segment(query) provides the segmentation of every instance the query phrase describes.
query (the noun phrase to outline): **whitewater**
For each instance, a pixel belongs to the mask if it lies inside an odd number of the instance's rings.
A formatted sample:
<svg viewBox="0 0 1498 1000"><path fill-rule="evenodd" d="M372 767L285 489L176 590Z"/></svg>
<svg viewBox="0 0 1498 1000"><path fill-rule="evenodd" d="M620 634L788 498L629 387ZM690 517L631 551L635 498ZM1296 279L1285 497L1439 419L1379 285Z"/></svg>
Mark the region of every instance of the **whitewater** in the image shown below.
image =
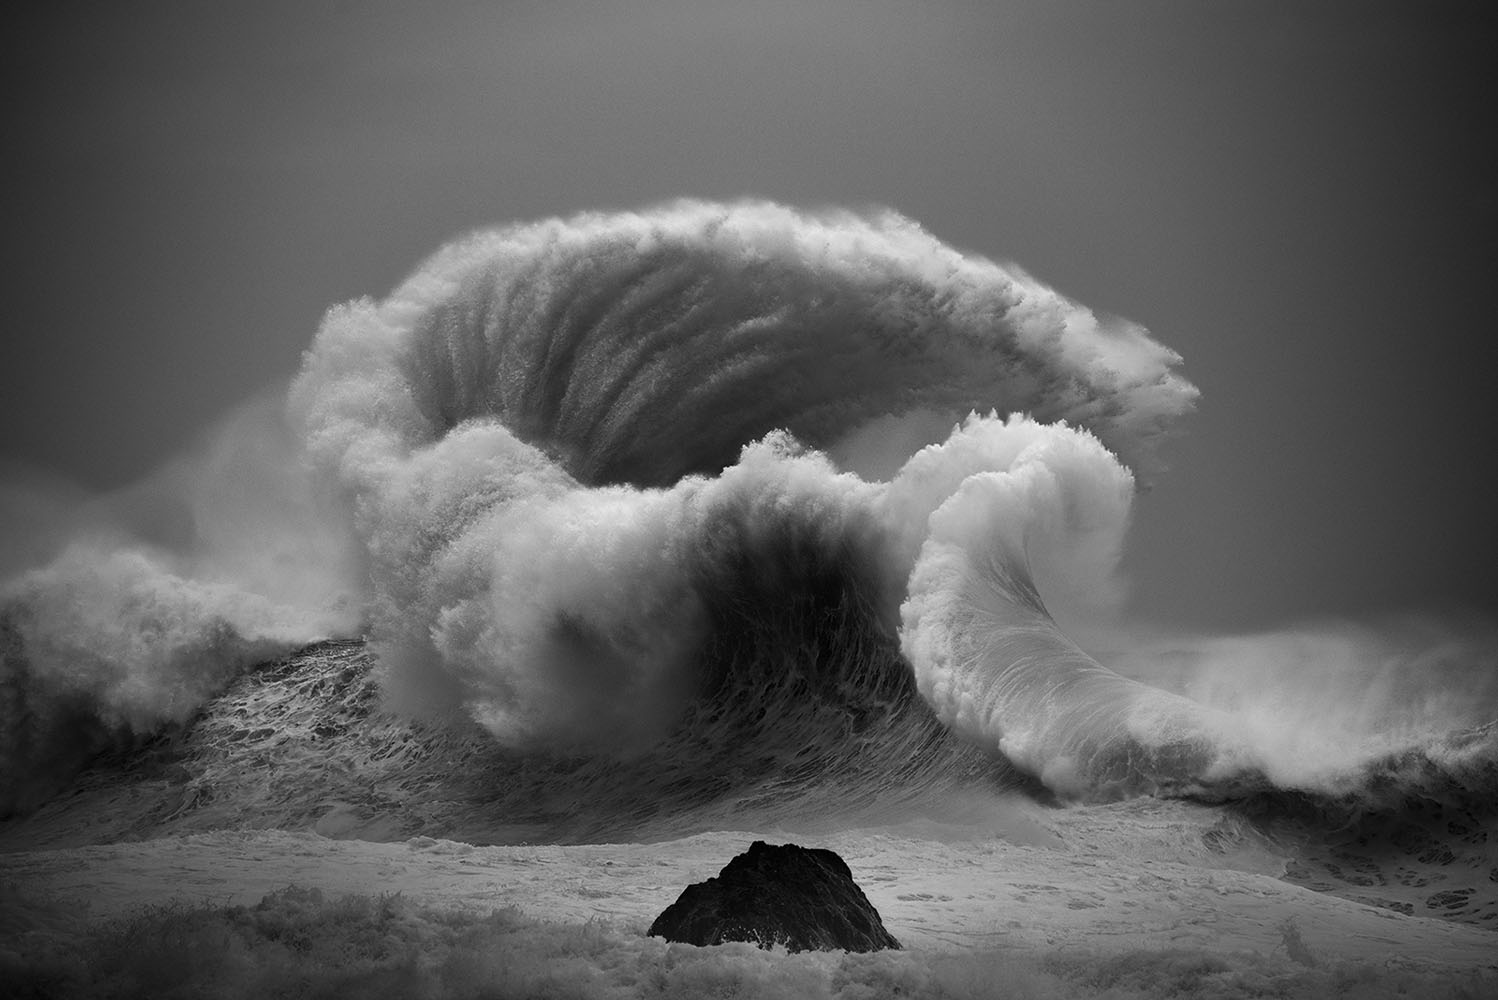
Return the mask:
<svg viewBox="0 0 1498 1000"><path fill-rule="evenodd" d="M22 972L145 904L176 900L333 906L275 890L408 894L436 926L444 913L518 906L496 943L528 968L557 968L537 920L599 936L562 989L585 995L693 994L639 970L680 967L753 995L974 995L1002 968L1032 995L1155 995L1187 965L1199 992L1254 995L1269 968L1287 996L1414 975L1412 990L1492 990L1498 983L1498 641L1490 625L1423 620L1293 627L1268 635L1205 638L1130 620L1120 567L1138 487L1166 474L1163 452L1197 397L1178 356L1132 322L1098 315L1013 266L954 250L899 214L682 201L638 212L586 214L474 233L439 250L384 300L360 299L330 310L289 387L235 410L193 450L129 490L80 500L7 485L0 593L0 874L5 925L30 945L3 953ZM828 844L843 853L909 956L838 960L708 949L669 952L641 932L684 884L708 876L755 838ZM414 992L462 996L499 988L479 978L421 979ZM87 919L57 915L69 896L94 903ZM1096 978L1126 959L1132 980Z"/></svg>

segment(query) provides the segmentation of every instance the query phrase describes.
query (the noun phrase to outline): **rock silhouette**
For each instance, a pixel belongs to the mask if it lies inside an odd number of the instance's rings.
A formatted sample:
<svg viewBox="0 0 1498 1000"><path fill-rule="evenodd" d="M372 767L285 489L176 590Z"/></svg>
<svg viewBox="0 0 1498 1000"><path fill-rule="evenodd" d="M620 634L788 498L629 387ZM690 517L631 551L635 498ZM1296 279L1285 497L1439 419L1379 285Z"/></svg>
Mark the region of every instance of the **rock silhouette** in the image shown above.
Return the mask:
<svg viewBox="0 0 1498 1000"><path fill-rule="evenodd" d="M672 941L706 946L731 941L751 942L764 949L779 944L793 952L808 950L843 950L859 952L901 948L898 942L884 927L878 913L855 882L846 863L833 851L754 841L748 851L732 859L715 878L689 886L652 924L648 933Z"/></svg>

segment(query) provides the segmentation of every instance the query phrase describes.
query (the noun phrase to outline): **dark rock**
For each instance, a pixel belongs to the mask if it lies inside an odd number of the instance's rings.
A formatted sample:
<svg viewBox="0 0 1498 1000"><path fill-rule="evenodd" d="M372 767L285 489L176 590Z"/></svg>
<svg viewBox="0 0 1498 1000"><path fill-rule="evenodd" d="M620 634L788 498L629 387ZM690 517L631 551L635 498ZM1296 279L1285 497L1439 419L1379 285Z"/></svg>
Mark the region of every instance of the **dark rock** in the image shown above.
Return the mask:
<svg viewBox="0 0 1498 1000"><path fill-rule="evenodd" d="M790 844L775 846L756 840L747 851L731 860L716 877L689 886L652 924L648 933L668 940L706 946L731 941L752 942L764 949L779 944L793 952L807 950L843 950L859 952L901 948L897 940L884 929L880 916L853 879L847 864L833 851Z"/></svg>

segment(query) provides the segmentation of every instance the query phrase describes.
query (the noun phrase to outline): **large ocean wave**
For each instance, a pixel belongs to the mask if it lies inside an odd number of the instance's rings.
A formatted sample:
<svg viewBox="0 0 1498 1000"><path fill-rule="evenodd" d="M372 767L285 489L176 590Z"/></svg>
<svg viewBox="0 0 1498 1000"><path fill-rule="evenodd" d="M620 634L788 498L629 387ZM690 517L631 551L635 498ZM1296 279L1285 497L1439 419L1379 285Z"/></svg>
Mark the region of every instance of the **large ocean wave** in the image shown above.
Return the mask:
<svg viewBox="0 0 1498 1000"><path fill-rule="evenodd" d="M48 544L12 564L0 599L5 641L0 810L17 811L41 801L82 758L185 720L252 662L319 637L367 630L387 708L432 726L477 726L508 759L567 761L576 781L640 799L767 798L830 782L873 790L1026 777L1064 798L1094 800L1149 793L1222 799L1280 792L1335 798L1383 789L1492 788L1497 704L1491 643L1468 644L1445 670L1404 670L1351 713L1328 707L1327 738L1288 740L1272 706L1349 698L1363 675L1284 663L1235 686L1220 645L1173 659L1173 677L1138 649L1104 667L1063 626L1121 636L1119 564L1137 477L1157 474L1157 445L1196 398L1174 355L1130 322L1102 318L1016 269L951 249L897 214L803 213L772 204L682 202L638 213L586 215L475 234L440 251L383 301L359 300L330 311L281 407L254 407L148 493L188 512L171 531L128 512L164 509L133 494L72 507ZM617 783L620 767L651 782Z"/></svg>

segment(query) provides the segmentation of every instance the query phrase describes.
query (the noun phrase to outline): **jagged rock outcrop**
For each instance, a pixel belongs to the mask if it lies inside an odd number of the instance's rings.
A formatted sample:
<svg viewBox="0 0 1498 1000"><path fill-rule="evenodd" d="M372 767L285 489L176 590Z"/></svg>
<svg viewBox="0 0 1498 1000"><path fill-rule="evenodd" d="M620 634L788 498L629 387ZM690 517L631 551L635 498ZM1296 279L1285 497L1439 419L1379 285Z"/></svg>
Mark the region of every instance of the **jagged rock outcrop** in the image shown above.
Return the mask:
<svg viewBox="0 0 1498 1000"><path fill-rule="evenodd" d="M901 948L897 940L884 928L880 916L853 879L847 864L832 850L804 848L794 844L770 845L756 840L747 851L731 860L716 877L689 886L654 922L647 933L674 941L706 946L731 941L752 942L765 949L778 944L793 952L807 950L843 950L859 952Z"/></svg>

